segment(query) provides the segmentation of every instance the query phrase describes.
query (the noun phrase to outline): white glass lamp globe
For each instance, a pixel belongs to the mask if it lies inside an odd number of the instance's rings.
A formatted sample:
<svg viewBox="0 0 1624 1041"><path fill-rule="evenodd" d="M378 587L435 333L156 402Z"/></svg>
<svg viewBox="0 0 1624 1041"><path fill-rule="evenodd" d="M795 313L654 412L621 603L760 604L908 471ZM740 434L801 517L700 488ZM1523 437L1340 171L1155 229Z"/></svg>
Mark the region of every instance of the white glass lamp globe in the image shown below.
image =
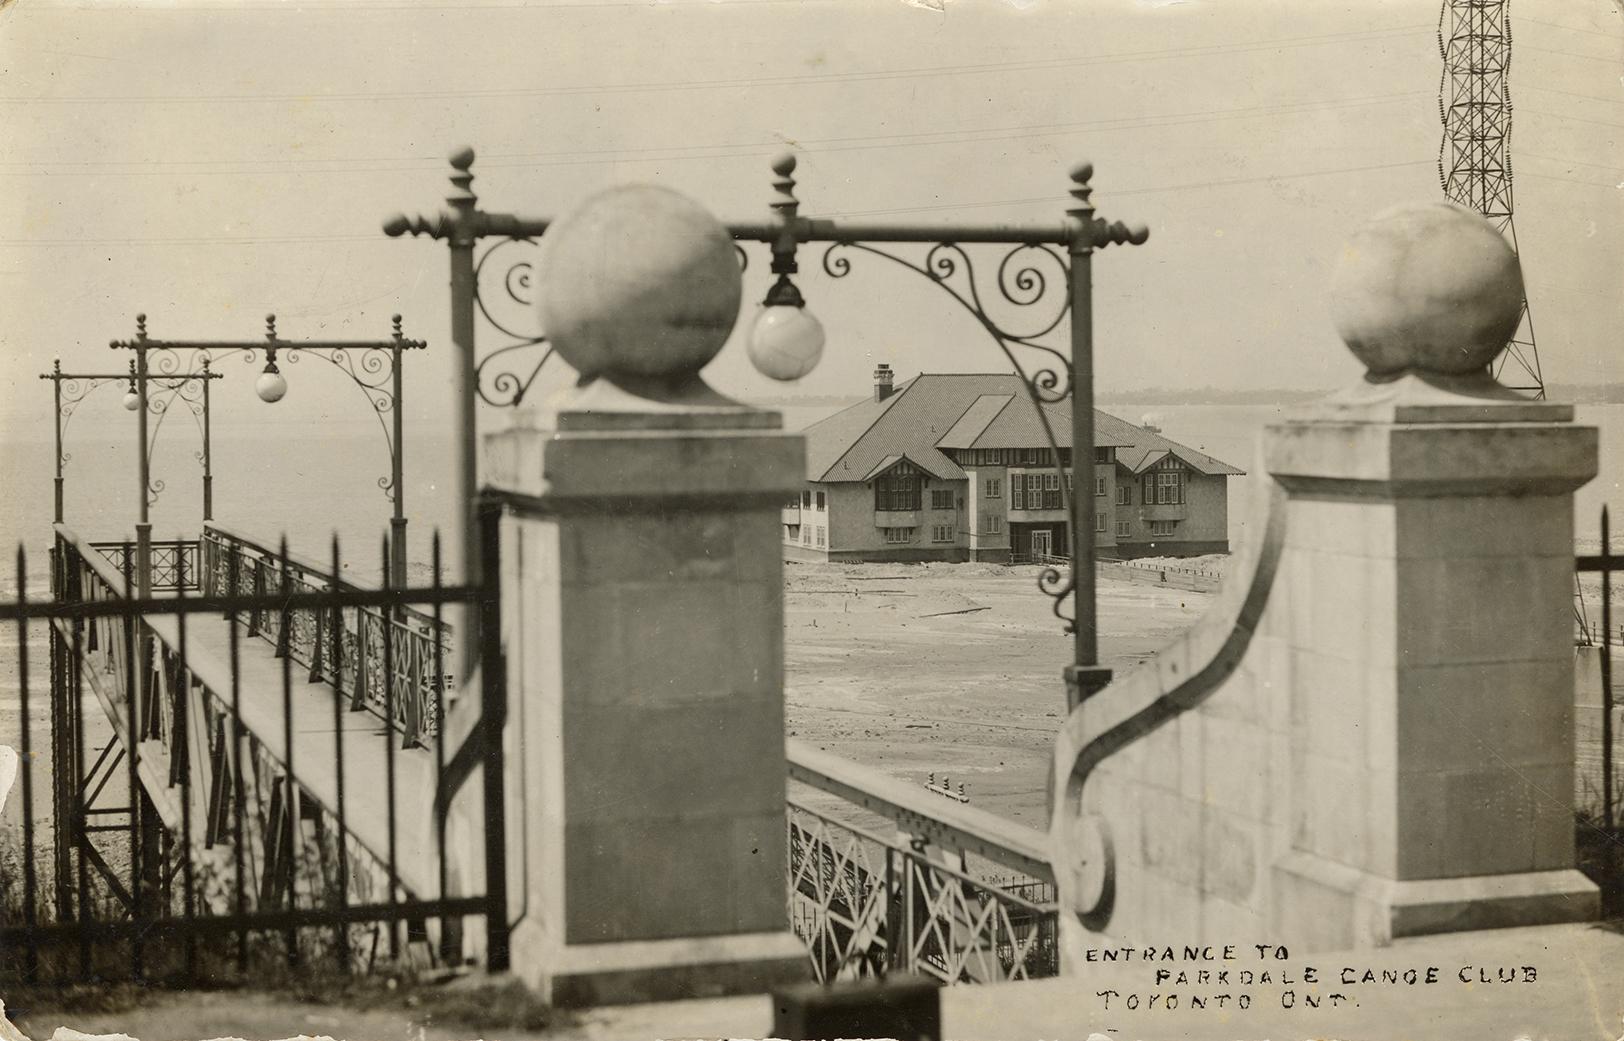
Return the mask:
<svg viewBox="0 0 1624 1041"><path fill-rule="evenodd" d="M782 381L797 380L809 373L820 361L825 341L825 332L820 322L803 307L788 305L770 305L762 307L752 328L747 347L748 355L757 370L772 379Z"/></svg>
<svg viewBox="0 0 1624 1041"><path fill-rule="evenodd" d="M140 405L140 398L136 390L130 388L123 397L122 402L124 409L131 411L135 411L139 409Z"/></svg>
<svg viewBox="0 0 1624 1041"><path fill-rule="evenodd" d="M276 369L268 367L256 380L255 389L256 393L261 400L267 403L274 403L282 399L286 394L288 387L286 380Z"/></svg>

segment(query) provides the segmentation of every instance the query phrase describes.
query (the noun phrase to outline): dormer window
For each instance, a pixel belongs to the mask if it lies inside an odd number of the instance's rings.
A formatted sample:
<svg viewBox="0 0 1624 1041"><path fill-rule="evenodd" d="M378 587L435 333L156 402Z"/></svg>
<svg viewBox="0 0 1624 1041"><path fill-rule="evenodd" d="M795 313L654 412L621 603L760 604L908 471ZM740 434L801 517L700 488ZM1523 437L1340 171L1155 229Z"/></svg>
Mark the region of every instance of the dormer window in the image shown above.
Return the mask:
<svg viewBox="0 0 1624 1041"><path fill-rule="evenodd" d="M875 507L876 511L916 511L921 509L922 483L918 469L903 461L874 481Z"/></svg>
<svg viewBox="0 0 1624 1041"><path fill-rule="evenodd" d="M1142 500L1144 505L1176 505L1185 503L1186 472L1182 463L1170 454L1142 476Z"/></svg>

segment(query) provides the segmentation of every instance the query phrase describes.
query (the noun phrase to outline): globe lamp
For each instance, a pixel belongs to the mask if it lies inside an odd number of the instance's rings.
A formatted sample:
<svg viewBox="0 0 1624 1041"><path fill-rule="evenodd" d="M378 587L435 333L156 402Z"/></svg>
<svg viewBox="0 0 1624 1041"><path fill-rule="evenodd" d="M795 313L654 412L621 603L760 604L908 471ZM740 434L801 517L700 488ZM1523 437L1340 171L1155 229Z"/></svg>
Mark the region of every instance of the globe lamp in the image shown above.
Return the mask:
<svg viewBox="0 0 1624 1041"><path fill-rule="evenodd" d="M779 381L796 381L808 373L819 363L825 342L825 332L820 322L806 310L804 299L786 275L782 275L769 291L753 325L747 346L747 352L755 368L764 375Z"/></svg>
<svg viewBox="0 0 1624 1041"><path fill-rule="evenodd" d="M135 411L139 409L140 405L140 397L137 391L132 386L123 397L122 402L124 408L129 411Z"/></svg>
<svg viewBox="0 0 1624 1041"><path fill-rule="evenodd" d="M263 371L256 381L255 390L260 399L267 403L273 403L282 399L287 391L287 381L280 373L274 362L267 362Z"/></svg>

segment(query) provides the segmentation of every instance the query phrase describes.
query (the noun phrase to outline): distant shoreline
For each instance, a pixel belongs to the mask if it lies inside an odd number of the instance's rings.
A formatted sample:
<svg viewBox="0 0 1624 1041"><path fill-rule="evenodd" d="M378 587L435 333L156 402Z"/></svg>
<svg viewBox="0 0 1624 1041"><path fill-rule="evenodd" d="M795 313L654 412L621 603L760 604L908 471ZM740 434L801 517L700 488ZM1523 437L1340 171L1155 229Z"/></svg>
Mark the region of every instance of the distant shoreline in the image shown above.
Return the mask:
<svg viewBox="0 0 1624 1041"><path fill-rule="evenodd" d="M1096 392L1094 401L1099 405L1226 406L1261 406L1294 404L1314 400L1330 394L1332 390L1267 388L1243 390L1223 390L1208 388L1197 390L1171 390L1159 388L1143 388L1135 390ZM1547 386L1547 395L1551 400L1575 404L1624 405L1624 383L1585 385L1553 383ZM848 406L865 399L848 395L817 395L795 396L781 395L754 399L754 405L771 407L831 407Z"/></svg>

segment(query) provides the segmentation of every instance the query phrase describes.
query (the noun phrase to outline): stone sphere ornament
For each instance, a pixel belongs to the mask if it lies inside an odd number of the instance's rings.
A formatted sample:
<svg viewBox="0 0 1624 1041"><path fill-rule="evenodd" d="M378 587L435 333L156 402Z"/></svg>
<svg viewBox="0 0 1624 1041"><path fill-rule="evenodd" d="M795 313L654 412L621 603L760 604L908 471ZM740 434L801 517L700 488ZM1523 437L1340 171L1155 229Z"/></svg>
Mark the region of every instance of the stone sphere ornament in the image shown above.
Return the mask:
<svg viewBox="0 0 1624 1041"><path fill-rule="evenodd" d="M1347 242L1333 276L1330 294L1331 315L1338 333L1374 379L1383 380L1409 372L1447 376L1480 373L1508 343L1518 326L1525 296L1518 256L1503 236L1476 211L1448 202L1437 201L1397 206L1374 216Z"/></svg>
<svg viewBox="0 0 1624 1041"><path fill-rule="evenodd" d="M556 352L587 380L614 375L678 379L695 375L719 352L738 320L743 282L734 245L725 227L696 201L662 187L634 185L611 188L590 198L546 231L537 300L541 326Z"/></svg>

